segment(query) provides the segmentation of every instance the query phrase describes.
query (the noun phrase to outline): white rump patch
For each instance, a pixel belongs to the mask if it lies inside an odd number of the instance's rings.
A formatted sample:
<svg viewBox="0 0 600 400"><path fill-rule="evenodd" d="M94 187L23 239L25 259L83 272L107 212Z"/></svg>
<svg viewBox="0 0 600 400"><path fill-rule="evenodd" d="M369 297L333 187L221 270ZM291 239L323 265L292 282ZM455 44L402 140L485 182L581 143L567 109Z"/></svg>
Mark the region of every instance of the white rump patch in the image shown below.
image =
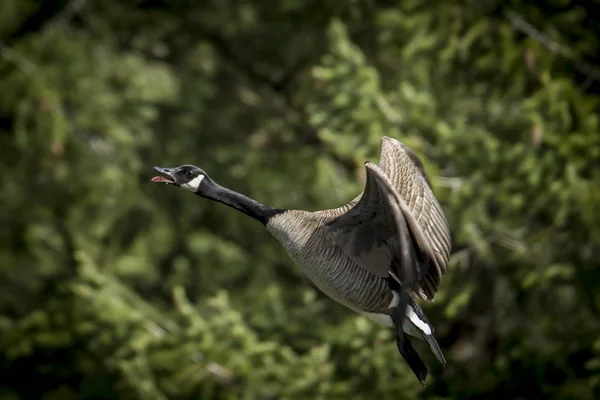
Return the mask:
<svg viewBox="0 0 600 400"><path fill-rule="evenodd" d="M430 335L432 334L432 330L428 323L420 319L412 306L408 305L407 304L406 313L407 320L403 321L403 330L407 333L418 338L421 338L421 334ZM379 324L385 326L394 326L393 321L390 315L386 313L375 313L361 312L362 315ZM393 298L387 308L392 308L398 305L400 298L398 292L393 292Z"/></svg>
<svg viewBox="0 0 600 400"><path fill-rule="evenodd" d="M196 177L187 183L179 185L183 188L192 192L197 192L198 189L201 183L205 176L201 174Z"/></svg>
<svg viewBox="0 0 600 400"><path fill-rule="evenodd" d="M412 307L409 304L407 307L406 315L413 324L426 335L430 335L432 334L431 327L424 321L419 318Z"/></svg>

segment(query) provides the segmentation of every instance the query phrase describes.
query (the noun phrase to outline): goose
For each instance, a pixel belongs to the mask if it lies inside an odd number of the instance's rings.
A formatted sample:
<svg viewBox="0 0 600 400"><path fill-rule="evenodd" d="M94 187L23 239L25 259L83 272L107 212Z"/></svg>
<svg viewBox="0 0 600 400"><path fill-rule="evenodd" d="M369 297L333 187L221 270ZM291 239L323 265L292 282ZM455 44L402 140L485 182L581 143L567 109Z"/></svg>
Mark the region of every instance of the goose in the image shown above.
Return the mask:
<svg viewBox="0 0 600 400"><path fill-rule="evenodd" d="M427 367L412 345L408 335L426 342L432 352L442 365L446 366L446 360L434 336L434 329L416 300L433 301L447 267L451 248L450 229L443 211L433 192L419 157L407 146L392 137L382 137L380 144L380 158L378 163L365 162L366 176L364 191L349 203L337 208L315 211L273 208L218 184L201 168L187 164L175 168L153 167L162 175L153 177L150 181L180 187L203 197L226 205L241 212L258 221L280 242L292 260L300 266L314 285L333 300L381 325L395 328L397 348L423 387L428 373Z"/></svg>

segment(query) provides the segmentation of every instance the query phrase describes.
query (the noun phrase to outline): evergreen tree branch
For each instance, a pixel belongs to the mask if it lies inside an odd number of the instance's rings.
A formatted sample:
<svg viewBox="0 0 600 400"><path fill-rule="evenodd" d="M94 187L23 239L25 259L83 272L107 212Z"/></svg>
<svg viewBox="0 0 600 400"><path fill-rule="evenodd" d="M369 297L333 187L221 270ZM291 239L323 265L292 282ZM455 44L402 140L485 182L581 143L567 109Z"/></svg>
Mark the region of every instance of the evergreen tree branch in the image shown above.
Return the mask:
<svg viewBox="0 0 600 400"><path fill-rule="evenodd" d="M312 126L308 121L306 114L302 108L294 105L292 100L293 96L290 87L290 82L305 68L309 65L310 56L304 57L288 70L282 74L280 78L276 80L257 70L252 63L234 51L227 41L217 34L206 29L194 25L195 29L199 30L208 40L223 58L227 60L235 67L256 83L265 85L271 89L275 95L281 96L288 113L294 114L299 116L298 120L293 122L291 117L286 118L290 124L302 130L304 140L301 144L310 146L328 154L332 158L348 172L351 173L355 170L356 164L354 160L341 157L337 154L326 150L326 145L320 138L318 133L319 127Z"/></svg>
<svg viewBox="0 0 600 400"><path fill-rule="evenodd" d="M585 90L593 83L600 80L600 70L589 63L579 60L574 54L573 50L569 47L560 43L557 39L552 38L549 34L542 32L534 26L526 21L525 18L510 8L507 8L504 14L511 25L514 29L523 33L535 40L551 52L565 58L573 61L575 69L587 76L585 82L581 85L580 89Z"/></svg>

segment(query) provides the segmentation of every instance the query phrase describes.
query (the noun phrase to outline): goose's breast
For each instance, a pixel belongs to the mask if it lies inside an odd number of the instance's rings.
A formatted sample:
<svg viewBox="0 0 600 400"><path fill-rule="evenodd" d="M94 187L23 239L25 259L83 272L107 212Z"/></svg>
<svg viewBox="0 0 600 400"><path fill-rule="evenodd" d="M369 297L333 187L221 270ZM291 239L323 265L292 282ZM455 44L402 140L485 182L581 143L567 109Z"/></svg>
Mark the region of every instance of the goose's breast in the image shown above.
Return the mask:
<svg viewBox="0 0 600 400"><path fill-rule="evenodd" d="M387 282L358 265L351 259L336 245L330 241L321 226L314 229L303 229L287 224L286 229L282 229L278 226L268 224L267 228L280 242L295 263L301 267L312 282L323 292L336 301L356 311L363 312L384 312L394 297L389 289Z"/></svg>

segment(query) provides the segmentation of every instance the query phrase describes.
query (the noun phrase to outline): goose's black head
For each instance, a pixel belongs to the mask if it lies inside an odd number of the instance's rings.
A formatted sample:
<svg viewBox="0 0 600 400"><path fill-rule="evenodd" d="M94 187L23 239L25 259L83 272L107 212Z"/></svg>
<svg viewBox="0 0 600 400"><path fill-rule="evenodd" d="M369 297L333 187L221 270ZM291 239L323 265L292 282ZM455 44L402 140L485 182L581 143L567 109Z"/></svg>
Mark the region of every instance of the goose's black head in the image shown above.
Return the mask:
<svg viewBox="0 0 600 400"><path fill-rule="evenodd" d="M155 166L153 168L164 175L152 177L151 181L155 183L164 183L177 186L195 193L199 192L200 187L204 179L210 180L207 174L201 169L192 165L184 165L174 168L166 168Z"/></svg>
<svg viewBox="0 0 600 400"><path fill-rule="evenodd" d="M244 195L219 185L215 182L201 169L192 165L184 165L174 168L166 168L154 166L154 169L164 175L152 177L151 181L157 183L164 183L180 187L192 192L200 196L229 206L257 220L266 225L271 217L284 212L286 210L269 207L262 204Z"/></svg>

